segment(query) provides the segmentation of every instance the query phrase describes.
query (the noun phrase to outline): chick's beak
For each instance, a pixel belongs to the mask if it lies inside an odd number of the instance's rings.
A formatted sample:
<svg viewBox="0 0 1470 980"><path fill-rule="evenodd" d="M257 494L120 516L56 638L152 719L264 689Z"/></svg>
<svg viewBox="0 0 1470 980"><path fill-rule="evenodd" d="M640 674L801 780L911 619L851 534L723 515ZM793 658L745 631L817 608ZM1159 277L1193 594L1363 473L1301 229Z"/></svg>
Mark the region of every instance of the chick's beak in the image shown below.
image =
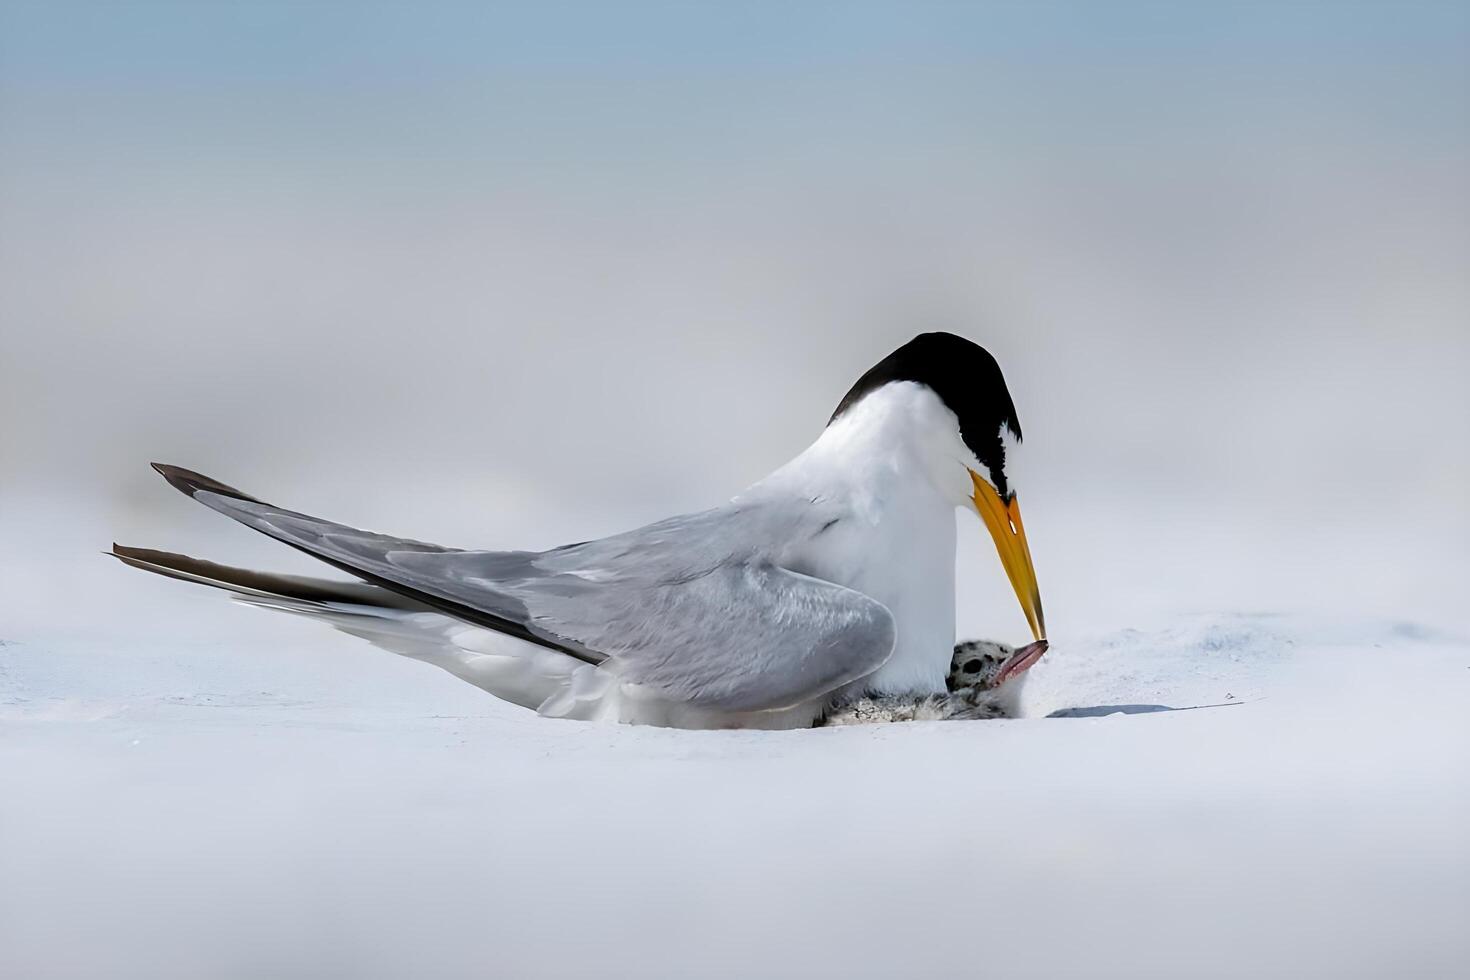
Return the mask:
<svg viewBox="0 0 1470 980"><path fill-rule="evenodd" d="M978 474L970 470L974 487L973 503L994 541L1000 558L1036 641L1045 639L1046 632L1040 595L1017 500L1013 493L1008 501L1003 501L992 485Z"/></svg>

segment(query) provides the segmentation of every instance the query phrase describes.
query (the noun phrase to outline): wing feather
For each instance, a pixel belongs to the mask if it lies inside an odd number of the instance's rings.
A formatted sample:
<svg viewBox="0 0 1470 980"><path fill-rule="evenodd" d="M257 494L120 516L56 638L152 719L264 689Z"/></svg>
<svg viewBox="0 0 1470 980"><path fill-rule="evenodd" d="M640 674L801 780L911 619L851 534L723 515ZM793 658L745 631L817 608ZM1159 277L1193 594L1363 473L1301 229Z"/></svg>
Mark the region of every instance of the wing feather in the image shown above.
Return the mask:
<svg viewBox="0 0 1470 980"><path fill-rule="evenodd" d="M790 708L875 671L892 652L896 632L891 614L880 602L853 590L781 567L770 555L810 523L802 515L769 507L731 507L671 519L620 535L540 553L464 551L356 529L271 505L201 475L155 464L172 484L211 508L369 582L462 619L597 663L663 698L720 711L760 711Z"/></svg>

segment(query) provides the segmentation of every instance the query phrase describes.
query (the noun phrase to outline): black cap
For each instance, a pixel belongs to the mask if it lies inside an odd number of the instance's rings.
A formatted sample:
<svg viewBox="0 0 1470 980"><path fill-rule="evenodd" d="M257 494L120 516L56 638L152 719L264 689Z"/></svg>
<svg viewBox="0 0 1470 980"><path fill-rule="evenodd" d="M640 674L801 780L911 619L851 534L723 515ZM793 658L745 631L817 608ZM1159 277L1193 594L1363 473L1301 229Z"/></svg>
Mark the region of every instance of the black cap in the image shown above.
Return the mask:
<svg viewBox="0 0 1470 980"><path fill-rule="evenodd" d="M1020 441L1022 434L1016 411L999 366L991 354L977 344L950 333L934 332L921 334L893 352L860 377L839 403L828 425L870 393L894 382L914 382L929 387L957 417L962 440L985 468L1002 499L1010 496L1004 471L1005 451L1001 436L1002 427Z"/></svg>

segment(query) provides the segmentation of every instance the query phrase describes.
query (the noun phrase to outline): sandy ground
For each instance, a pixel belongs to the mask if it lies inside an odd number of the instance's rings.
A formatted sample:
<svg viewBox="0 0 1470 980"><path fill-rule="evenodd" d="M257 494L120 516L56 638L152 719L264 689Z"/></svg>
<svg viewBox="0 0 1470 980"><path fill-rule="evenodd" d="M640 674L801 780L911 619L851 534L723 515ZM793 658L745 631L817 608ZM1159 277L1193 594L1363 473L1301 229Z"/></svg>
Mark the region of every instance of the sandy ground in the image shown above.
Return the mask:
<svg viewBox="0 0 1470 980"><path fill-rule="evenodd" d="M5 976L847 976L1455 976L1469 957L1470 873L1470 641L1411 624L1232 614L1184 618L1157 628L1060 638L1028 683L1026 719L990 722L938 722L787 733L693 733L549 721L501 704L444 674L303 623L298 646L244 640L173 647L23 640L0 647L0 970Z"/></svg>

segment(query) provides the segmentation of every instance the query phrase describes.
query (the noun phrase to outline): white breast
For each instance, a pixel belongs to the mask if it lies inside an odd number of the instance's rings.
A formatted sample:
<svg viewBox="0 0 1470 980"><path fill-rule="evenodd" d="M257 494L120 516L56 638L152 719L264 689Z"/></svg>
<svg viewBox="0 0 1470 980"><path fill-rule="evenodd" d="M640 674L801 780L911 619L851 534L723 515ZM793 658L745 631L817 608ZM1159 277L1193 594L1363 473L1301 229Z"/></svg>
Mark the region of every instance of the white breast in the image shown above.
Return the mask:
<svg viewBox="0 0 1470 980"><path fill-rule="evenodd" d="M853 588L883 603L896 618L897 640L891 660L862 683L866 690L884 693L944 693L954 640L955 604L955 485L969 481L964 462L933 436L954 429L953 416L929 390L917 385L892 385L871 396L828 428L811 448L748 492L752 495L786 496L796 501L817 501L843 515L828 530L794 545L780 558L787 567Z"/></svg>

